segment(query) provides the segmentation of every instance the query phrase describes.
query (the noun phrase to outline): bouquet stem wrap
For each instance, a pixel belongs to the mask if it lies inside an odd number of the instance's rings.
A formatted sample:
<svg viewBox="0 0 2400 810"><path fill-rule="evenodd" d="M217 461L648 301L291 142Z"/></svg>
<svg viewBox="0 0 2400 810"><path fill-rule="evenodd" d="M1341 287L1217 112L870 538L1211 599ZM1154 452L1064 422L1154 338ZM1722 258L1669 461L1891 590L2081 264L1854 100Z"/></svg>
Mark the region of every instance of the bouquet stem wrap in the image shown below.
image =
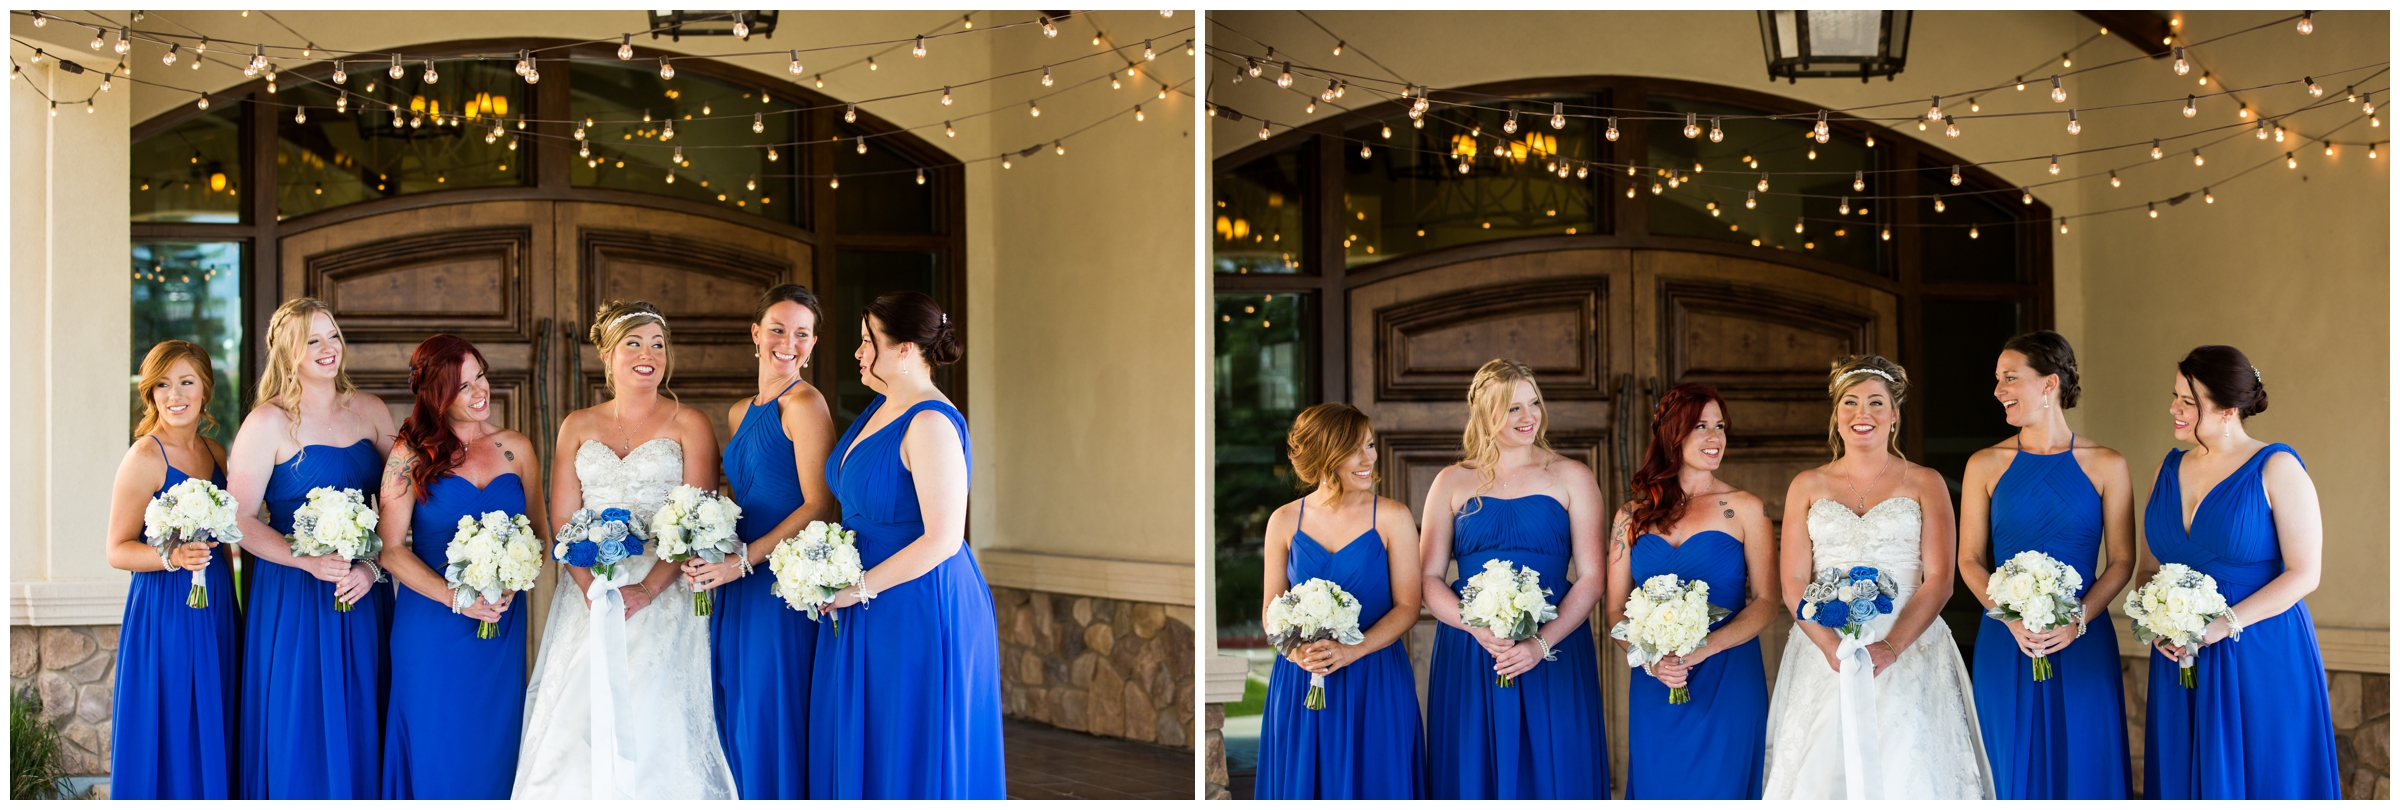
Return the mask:
<svg viewBox="0 0 2400 810"><path fill-rule="evenodd" d="M632 799L635 795L636 764L622 753L616 707L620 697L630 694L631 680L627 661L624 604L618 590L634 581L627 568L610 566L614 570L593 569L594 577L584 594L590 601L590 637L587 645L591 720L590 769L594 799Z"/></svg>
<svg viewBox="0 0 2400 810"><path fill-rule="evenodd" d="M209 606L209 600L206 588L206 567L199 570L190 571L192 586L187 595L187 606L196 609L203 609ZM213 564L213 551L210 559Z"/></svg>
<svg viewBox="0 0 2400 810"><path fill-rule="evenodd" d="M1322 710L1326 705L1324 688L1325 684L1324 675L1312 673L1310 677L1310 686L1304 701L1305 707L1312 710Z"/></svg>
<svg viewBox="0 0 2400 810"><path fill-rule="evenodd" d="M2177 658L2179 684L2187 689L2196 688L2197 655L2201 648L2207 626L2230 609L2212 577L2182 564L2166 563L2151 579L2128 595L2125 607L2137 637L2142 643L2152 645L2163 639L2182 652Z"/></svg>
<svg viewBox="0 0 2400 810"><path fill-rule="evenodd" d="M1838 679L1841 730L1843 743L1845 788L1848 799L1881 799L1880 764L1880 732L1877 726L1877 711L1872 659L1867 647L1873 642L1845 636L1837 648L1836 657L1840 664Z"/></svg>

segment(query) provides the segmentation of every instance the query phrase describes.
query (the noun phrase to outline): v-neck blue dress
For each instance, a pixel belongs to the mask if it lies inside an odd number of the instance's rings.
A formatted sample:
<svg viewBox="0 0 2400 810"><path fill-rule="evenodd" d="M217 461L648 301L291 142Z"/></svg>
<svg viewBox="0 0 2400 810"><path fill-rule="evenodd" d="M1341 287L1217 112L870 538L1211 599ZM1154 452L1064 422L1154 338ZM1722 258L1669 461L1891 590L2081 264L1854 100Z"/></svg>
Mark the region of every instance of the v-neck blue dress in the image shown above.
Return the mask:
<svg viewBox="0 0 2400 810"><path fill-rule="evenodd" d="M1608 799L1612 791L1596 650L1587 621L1552 649L1557 660L1539 663L1507 687L1497 686L1493 658L1468 632L1442 623L1436 628L1427 702L1427 797L1435 799ZM1537 571L1553 605L1569 590L1567 574L1572 562L1570 516L1562 502L1543 494L1510 499L1474 498L1455 520L1453 553L1462 584L1489 560L1499 559Z"/></svg>
<svg viewBox="0 0 2400 810"><path fill-rule="evenodd" d="M518 758L526 693L526 629L532 594L522 594L498 622L495 638L478 639L478 621L412 590L400 589L395 598L390 647L391 690L382 764L382 799L506 799L510 795ZM412 510L410 550L437 574L444 572L459 519L497 511L512 516L526 513L524 485L516 473L503 473L480 489L456 474L434 479Z"/></svg>
<svg viewBox="0 0 2400 810"><path fill-rule="evenodd" d="M2225 638L2198 651L2196 687L2187 690L2178 683L2178 664L2152 649L2145 720L2144 798L2157 799L2340 799L2339 771L2326 675L2309 608L2303 600L2276 616L2247 622L2239 640ZM2264 465L2275 453L2298 453L2283 443L2266 446L2202 497L2187 532L2182 520L2179 468L2184 449L2169 451L2145 511L2144 528L2150 550L2161 563L2181 563L2213 578L2228 604L2237 604L2284 571L2277 530L2261 477Z"/></svg>
<svg viewBox="0 0 2400 810"><path fill-rule="evenodd" d="M712 668L717 729L741 799L805 799L808 791L810 677L819 626L773 593L774 575L763 563L755 572L716 588L710 624ZM741 513L736 530L743 543L756 542L805 504L792 443L783 431L779 398L750 405L722 457L724 472Z"/></svg>
<svg viewBox="0 0 2400 810"><path fill-rule="evenodd" d="M817 635L809 697L810 739L830 742L811 751L809 794L815 799L1005 799L1006 790L996 616L990 590L972 555L964 545L926 574L879 592L871 602L840 609L838 632L830 624ZM879 394L850 426L828 457L826 477L843 510L842 526L854 532L863 567L871 569L924 535L925 528L912 474L900 461L901 442L918 411L938 412L954 425L971 469L972 447L963 415L945 401L918 402L873 433L859 435L886 399Z"/></svg>
<svg viewBox="0 0 2400 810"><path fill-rule="evenodd" d="M347 613L334 609L334 585L300 569L258 559L248 598L241 729L241 796L246 799L377 799L381 792L381 742L389 675L386 648L394 599L389 583L377 583ZM353 488L376 494L381 457L374 443L363 438L350 446L306 445L301 453L273 468L263 496L272 530L289 535L293 512L315 487Z"/></svg>
<svg viewBox="0 0 2400 810"><path fill-rule="evenodd" d="M1285 658L1277 657L1266 694L1255 793L1258 799L1414 799L1423 798L1423 745L1414 674L1403 645L1396 643L1366 655L1325 677L1324 709L1310 710L1305 704L1311 673ZM1287 560L1286 578L1294 586L1320 578L1334 583L1359 601L1361 631L1380 621L1393 607L1389 560L1381 534L1371 527L1338 550L1330 551L1306 532L1304 498Z"/></svg>
<svg viewBox="0 0 2400 810"><path fill-rule="evenodd" d="M1980 621L1971 677L1977 716L1999 799L2127 799L2131 770L2124 713L2123 680L2114 626L2105 609L2087 617L2085 635L2050 657L2051 678L2037 682L2032 679L2032 659L2022 653L2004 622L1986 615ZM1989 515L1991 558L1999 565L2025 551L2039 551L2075 569L2089 589L2101 558L2104 529L2103 500L2070 451L2040 456L2020 449L1991 492Z"/></svg>
<svg viewBox="0 0 2400 810"><path fill-rule="evenodd" d="M1640 668L1632 669L1628 692L1629 755L1625 799L1759 799L1763 794L1765 734L1768 696L1761 648L1756 637L1715 653L1687 671L1688 703L1668 704L1670 688ZM1630 566L1634 587L1652 577L1675 573L1681 580L1707 582L1710 604L1738 613L1746 605L1748 570L1744 544L1726 532L1711 530L1695 533L1678 546L1655 534L1643 534L1632 542ZM1713 629L1732 619L1731 613L1711 624Z"/></svg>
<svg viewBox="0 0 2400 810"><path fill-rule="evenodd" d="M192 576L181 568L133 573L119 636L110 745L112 797L123 799L236 799L236 747L242 630L232 574L233 547L221 544L204 572L209 602L205 609L187 606ZM169 464L156 496L192 477ZM208 479L222 490L225 483L221 464Z"/></svg>

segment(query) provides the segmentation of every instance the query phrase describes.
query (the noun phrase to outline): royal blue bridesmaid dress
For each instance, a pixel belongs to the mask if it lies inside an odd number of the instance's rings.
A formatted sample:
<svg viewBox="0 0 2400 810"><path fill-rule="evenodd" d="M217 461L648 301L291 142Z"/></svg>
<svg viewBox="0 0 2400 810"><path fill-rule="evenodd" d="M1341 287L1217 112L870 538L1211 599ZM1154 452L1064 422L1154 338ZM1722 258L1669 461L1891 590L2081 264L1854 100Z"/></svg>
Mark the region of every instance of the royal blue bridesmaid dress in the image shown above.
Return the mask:
<svg viewBox="0 0 2400 810"><path fill-rule="evenodd" d="M1368 654L1325 677L1323 709L1311 710L1304 705L1312 677L1306 670L1280 656L1275 662L1265 700L1255 793L1257 799L1418 799L1423 797L1423 745L1413 672L1402 644L1395 643ZM1389 562L1383 538L1370 521L1370 529L1335 551L1306 534L1304 498L1287 561L1286 580L1294 586L1319 578L1330 581L1359 600L1361 631L1380 621L1393 607Z"/></svg>
<svg viewBox="0 0 2400 810"><path fill-rule="evenodd" d="M810 676L819 626L773 593L774 576L763 563L753 573L715 588L710 629L717 729L737 787L737 795L744 799L807 799ZM778 398L751 404L723 454L724 471L741 514L735 530L744 543L757 541L804 504L792 443L783 431Z"/></svg>
<svg viewBox="0 0 2400 810"><path fill-rule="evenodd" d="M1759 642L1756 638L1714 653L1688 670L1686 704L1668 704L1670 688L1639 668L1633 669L1628 692L1629 755L1625 799L1760 799L1763 792L1767 687ZM1630 564L1634 587L1654 576L1673 573L1682 580L1708 583L1710 604L1738 613L1746 604L1748 570L1743 543L1726 532L1711 530L1693 534L1678 547L1655 534L1643 534L1632 543ZM1731 613L1711 624L1713 629L1732 619Z"/></svg>
<svg viewBox="0 0 2400 810"><path fill-rule="evenodd" d="M2325 668L2305 600L2273 617L2247 622L2238 641L2229 637L2199 650L2195 688L2180 686L2176 663L2151 650L2145 730L2144 797L2151 799L2340 799L2339 774ZM2278 452L2299 455L2284 443L2268 445L2203 496L2187 532L2182 523L2179 467L2183 448L2168 453L2145 511L2144 528L2150 550L2161 563L2180 563L2212 577L2228 604L2237 604L2284 571L2277 531L2261 477L2266 460Z"/></svg>
<svg viewBox="0 0 2400 810"><path fill-rule="evenodd" d="M189 608L190 572L180 569L134 573L121 626L117 653L111 749L111 796L120 799L235 799L239 668L242 630L231 570L232 546L220 545L205 573L208 607ZM154 498L191 477L170 464ZM222 489L225 482L221 464L208 479Z"/></svg>
<svg viewBox="0 0 2400 810"><path fill-rule="evenodd" d="M2131 771L2116 633L2106 609L2087 617L2085 635L2049 657L2051 677L2037 683L2032 676L2032 659L2021 653L2004 621L1987 616L1980 620L1971 675L1978 720L2000 800L2128 798ZM2103 500L2070 451L2046 455L2024 452L2020 447L1990 497L1990 545L1994 564L2003 564L2024 551L2039 551L2075 569L2088 590L2101 557L2104 529Z"/></svg>
<svg viewBox="0 0 2400 810"><path fill-rule="evenodd" d="M508 799L517 763L526 694L526 618L531 594L522 595L503 616L492 639L477 639L479 620L452 612L450 606L403 587L395 596L390 649L391 687L382 761L382 799ZM437 574L445 570L459 520L496 511L512 516L526 513L524 485L515 473L505 473L479 488L457 475L445 475L428 484L413 511L411 551Z"/></svg>
<svg viewBox="0 0 2400 810"><path fill-rule="evenodd" d="M241 797L248 799L376 799L381 793L381 740L389 676L386 651L394 595L387 583L378 583L346 613L334 610L334 586L299 568L258 560L248 596L241 727ZM351 446L305 445L301 453L273 468L263 495L271 529L289 535L293 510L306 502L308 491L325 485L377 493L381 458L373 442L363 438Z"/></svg>
<svg viewBox="0 0 2400 810"><path fill-rule="evenodd" d="M991 592L971 553L963 546L923 576L878 592L870 603L840 609L838 628L830 623L818 633L807 707L813 745L808 763L811 799L1004 799L1005 785L997 631ZM827 460L826 478L843 511L842 526L854 532L863 567L870 569L922 536L925 529L913 477L900 461L900 444L917 411L937 411L954 425L971 467L972 450L963 415L948 403L930 400L913 405L879 430L861 437L868 416L854 420ZM885 401L879 394L861 413L874 414Z"/></svg>
<svg viewBox="0 0 2400 810"><path fill-rule="evenodd" d="M1610 773L1595 646L1589 624L1580 626L1553 650L1557 660L1541 662L1505 688L1496 685L1493 658L1467 632L1442 623L1436 630L1427 706L1427 797L1435 799L1609 799ZM1499 559L1537 571L1553 605L1566 593L1571 559L1569 514L1561 502L1545 494L1509 499L1482 497L1471 500L1454 522L1453 553L1463 587L1465 579L1481 571L1486 560Z"/></svg>

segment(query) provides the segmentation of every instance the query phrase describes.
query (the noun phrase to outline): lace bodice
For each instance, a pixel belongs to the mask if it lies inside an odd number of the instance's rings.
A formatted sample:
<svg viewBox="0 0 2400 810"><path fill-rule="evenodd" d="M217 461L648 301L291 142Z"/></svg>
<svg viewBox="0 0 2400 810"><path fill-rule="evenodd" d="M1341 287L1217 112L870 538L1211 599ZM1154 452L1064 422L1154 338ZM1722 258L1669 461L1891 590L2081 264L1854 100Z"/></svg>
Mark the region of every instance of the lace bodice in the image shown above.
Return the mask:
<svg viewBox="0 0 2400 810"><path fill-rule="evenodd" d="M683 481L683 455L679 442L662 436L639 445L620 459L604 443L588 439L578 448L575 458L576 472L582 488L584 507L597 510L613 507L626 508L634 513L637 521L646 523L672 490Z"/></svg>
<svg viewBox="0 0 2400 810"><path fill-rule="evenodd" d="M1833 500L1819 499L1809 507L1807 525L1815 569L1864 565L1876 567L1892 575L1905 589L1913 590L1921 567L1922 506L1912 498L1894 497L1877 504L1861 517Z"/></svg>

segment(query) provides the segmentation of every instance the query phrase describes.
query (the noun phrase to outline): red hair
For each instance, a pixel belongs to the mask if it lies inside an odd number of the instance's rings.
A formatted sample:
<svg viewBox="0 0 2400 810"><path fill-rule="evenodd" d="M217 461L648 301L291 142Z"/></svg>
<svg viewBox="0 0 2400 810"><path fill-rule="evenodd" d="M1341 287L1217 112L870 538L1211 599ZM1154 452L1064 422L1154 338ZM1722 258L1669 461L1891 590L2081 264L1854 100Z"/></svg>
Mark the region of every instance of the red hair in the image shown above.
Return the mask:
<svg viewBox="0 0 2400 810"><path fill-rule="evenodd" d="M435 480L457 469L466 460L465 444L447 424L446 413L459 397L464 359L471 356L488 373L489 364L477 348L464 339L446 333L427 338L411 353L409 383L414 400L413 408L396 433L396 442L413 450L419 458L409 471L413 483L420 494Z"/></svg>
<svg viewBox="0 0 2400 810"><path fill-rule="evenodd" d="M1631 480L1633 495L1629 533L1636 535L1649 528L1668 529L1679 521L1689 501L1681 488L1679 474L1683 465L1682 446L1700 420L1706 405L1714 401L1722 414L1727 408L1714 386L1700 383L1685 383L1671 388L1662 396L1651 417L1649 445L1642 464Z"/></svg>

